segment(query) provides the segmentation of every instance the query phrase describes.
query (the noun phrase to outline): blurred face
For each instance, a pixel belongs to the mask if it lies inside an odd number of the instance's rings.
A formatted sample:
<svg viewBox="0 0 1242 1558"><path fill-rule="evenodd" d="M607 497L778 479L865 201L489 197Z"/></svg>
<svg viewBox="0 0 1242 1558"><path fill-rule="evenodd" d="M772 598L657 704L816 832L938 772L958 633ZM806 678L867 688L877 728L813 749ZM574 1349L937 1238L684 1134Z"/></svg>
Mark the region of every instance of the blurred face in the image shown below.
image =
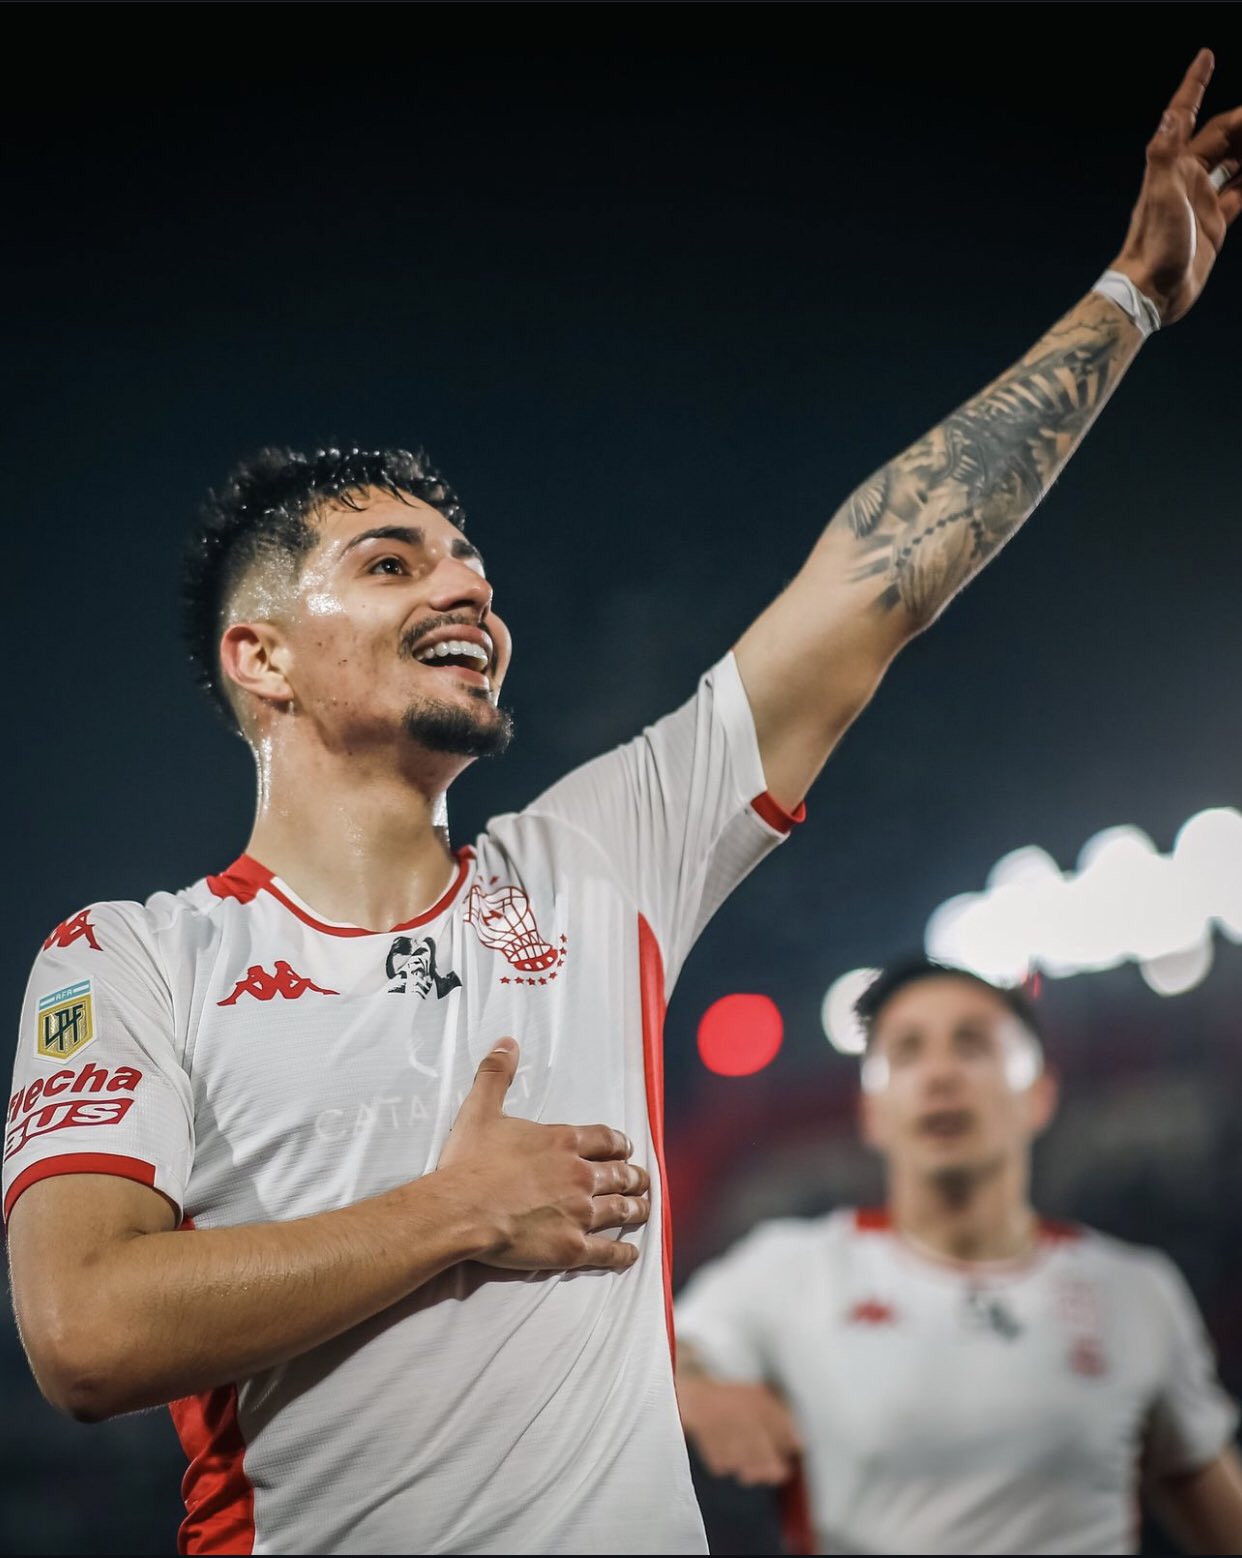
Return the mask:
<svg viewBox="0 0 1242 1558"><path fill-rule="evenodd" d="M974 1175L993 1171L1027 1152L1030 1142L1051 1116L1054 1089L1041 1069L1038 1045L1000 997L970 979L939 976L914 981L900 990L880 1009L864 1068L863 1126L866 1139L884 1154L894 1169L924 1177Z"/></svg>
<svg viewBox="0 0 1242 1558"><path fill-rule="evenodd" d="M497 701L511 650L508 631L492 609L492 593L479 552L455 526L429 505L376 492L357 509L333 504L319 521L320 540L303 565L292 602L280 614L280 639L273 656L298 708L316 721L327 744L352 751L402 735L432 751L473 758L503 751L511 736L511 720Z"/></svg>

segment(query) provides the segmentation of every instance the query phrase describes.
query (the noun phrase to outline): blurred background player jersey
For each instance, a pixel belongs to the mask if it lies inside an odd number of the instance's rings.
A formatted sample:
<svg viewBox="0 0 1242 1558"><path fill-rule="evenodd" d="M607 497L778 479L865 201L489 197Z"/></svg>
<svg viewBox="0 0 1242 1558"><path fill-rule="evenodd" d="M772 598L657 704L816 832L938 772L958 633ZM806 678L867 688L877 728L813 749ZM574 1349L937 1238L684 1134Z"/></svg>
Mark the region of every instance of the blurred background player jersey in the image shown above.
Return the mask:
<svg viewBox="0 0 1242 1558"><path fill-rule="evenodd" d="M4 1160L5 1216L28 1185L55 1173L114 1173L154 1186L193 1229L293 1219L349 1205L431 1172L479 1063L502 1034L518 1038L521 1062L506 1110L548 1123L606 1123L627 1133L653 1180L651 1223L635 1234L644 1256L630 1272L522 1273L462 1263L360 1326L288 1363L172 1407L190 1463L182 1547L189 1552L613 1552L658 1553L706 1551L675 1402L669 1348L670 1268L661 1163L661 1028L666 997L694 940L727 893L787 834L793 822L766 795L753 721L732 654L704 675L693 698L632 742L576 770L521 813L499 816L459 859L444 896L416 920L380 933L326 921L255 860L244 857L222 875L137 903L99 903L56 928L36 961L23 1014Z"/></svg>
<svg viewBox="0 0 1242 1558"><path fill-rule="evenodd" d="M1018 1261L963 1264L931 1258L899 1237L883 1211L839 1210L823 1218L776 1220L760 1225L720 1258L700 1268L676 1299L677 1335L718 1379L770 1383L787 1398L805 1440L803 1463L817 1552L1077 1554L1136 1552L1140 1460L1157 1477L1199 1469L1220 1455L1237 1427L1237 1409L1216 1380L1210 1343L1187 1285L1167 1256L1077 1226L1044 1222L1033 1255Z"/></svg>

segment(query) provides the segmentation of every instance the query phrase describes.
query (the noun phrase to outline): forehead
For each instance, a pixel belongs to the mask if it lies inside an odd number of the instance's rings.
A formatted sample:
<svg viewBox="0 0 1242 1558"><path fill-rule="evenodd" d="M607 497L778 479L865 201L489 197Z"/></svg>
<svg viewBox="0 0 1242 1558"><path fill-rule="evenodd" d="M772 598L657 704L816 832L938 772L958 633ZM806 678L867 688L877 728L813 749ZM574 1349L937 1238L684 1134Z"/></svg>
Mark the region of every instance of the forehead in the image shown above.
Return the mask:
<svg viewBox="0 0 1242 1558"><path fill-rule="evenodd" d="M875 1025L874 1036L878 1041L898 1030L948 1028L964 1021L996 1029L1012 1021L1015 1014L998 994L973 980L949 975L937 975L915 980L902 988L884 1004Z"/></svg>
<svg viewBox="0 0 1242 1558"><path fill-rule="evenodd" d="M326 554L339 555L355 537L378 528L390 526L421 531L427 543L446 545L465 540L463 533L435 508L419 499L409 496L402 498L381 490L367 489L364 493L353 495L352 504L335 499L322 507L317 517L320 534L319 548Z"/></svg>

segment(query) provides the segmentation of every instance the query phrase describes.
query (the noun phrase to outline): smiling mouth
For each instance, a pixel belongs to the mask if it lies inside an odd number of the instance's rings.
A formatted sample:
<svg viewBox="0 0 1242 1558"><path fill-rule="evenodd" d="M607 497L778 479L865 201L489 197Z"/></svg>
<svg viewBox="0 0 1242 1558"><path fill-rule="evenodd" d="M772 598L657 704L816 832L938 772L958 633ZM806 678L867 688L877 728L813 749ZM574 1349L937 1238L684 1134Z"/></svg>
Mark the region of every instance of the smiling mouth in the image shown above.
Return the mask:
<svg viewBox="0 0 1242 1558"><path fill-rule="evenodd" d="M468 640L447 639L428 646L415 654L413 658L419 663L438 669L449 669L471 673L486 682L491 662L488 652L480 645Z"/></svg>

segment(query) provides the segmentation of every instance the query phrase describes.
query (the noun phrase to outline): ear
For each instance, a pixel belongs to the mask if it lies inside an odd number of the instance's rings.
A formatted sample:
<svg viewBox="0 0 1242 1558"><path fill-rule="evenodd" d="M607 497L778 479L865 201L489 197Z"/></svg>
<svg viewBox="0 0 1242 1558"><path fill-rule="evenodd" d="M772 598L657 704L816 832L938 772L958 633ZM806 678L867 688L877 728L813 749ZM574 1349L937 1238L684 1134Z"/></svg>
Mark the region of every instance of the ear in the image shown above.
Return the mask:
<svg viewBox="0 0 1242 1558"><path fill-rule="evenodd" d="M1031 1137L1039 1136L1051 1123L1055 1116L1059 1100L1059 1084L1056 1075L1045 1067L1029 1088L1027 1094L1027 1119Z"/></svg>
<svg viewBox="0 0 1242 1558"><path fill-rule="evenodd" d="M265 704L286 707L293 703L294 693L286 674L291 661L291 653L277 624L262 621L254 623L235 623L226 629L220 641L220 657L223 673L237 688Z"/></svg>

